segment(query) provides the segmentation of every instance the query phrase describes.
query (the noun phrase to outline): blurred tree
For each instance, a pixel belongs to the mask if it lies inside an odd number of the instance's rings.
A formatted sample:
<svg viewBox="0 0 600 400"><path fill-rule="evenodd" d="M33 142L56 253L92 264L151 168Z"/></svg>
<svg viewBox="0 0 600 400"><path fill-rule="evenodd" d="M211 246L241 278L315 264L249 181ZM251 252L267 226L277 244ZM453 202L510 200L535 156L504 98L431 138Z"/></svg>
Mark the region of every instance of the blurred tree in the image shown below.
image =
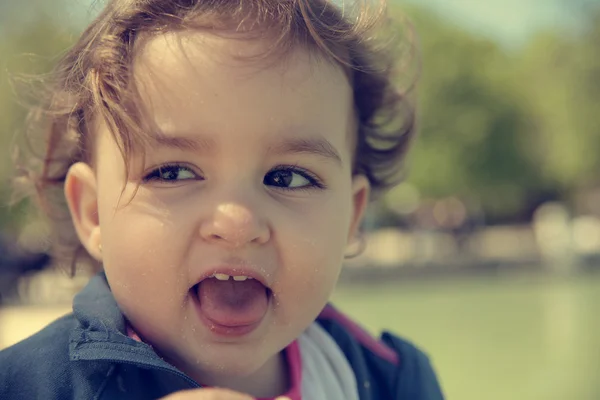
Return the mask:
<svg viewBox="0 0 600 400"><path fill-rule="evenodd" d="M0 16L0 177L0 225L3 231L16 229L24 217L26 206L12 207L7 206L11 190L10 180L13 174L11 153L16 143L23 145L23 124L27 110L20 102L21 93L16 93L11 82L12 78L19 75L46 73L50 71L56 59L72 40L69 26L61 24L59 20L47 14L44 7L51 8L47 2L32 1L22 3L0 2L0 15L18 17L11 20ZM37 7L35 12L26 13L27 10L31 11L32 7ZM56 7L56 1L51 5Z"/></svg>
<svg viewBox="0 0 600 400"><path fill-rule="evenodd" d="M481 205L489 221L502 221L527 218L533 205L542 198L560 196L566 199L578 188L598 183L597 172L600 158L594 155L600 144L600 114L596 110L600 95L600 52L597 45L600 35L599 6L588 8L587 17L578 35L567 36L564 31L537 35L523 51L509 52L493 42L479 38L448 22L430 10L417 7L402 7L414 22L419 35L423 64L419 90L419 134L411 155L408 181L420 191L421 197L438 198L455 195L474 200Z"/></svg>
<svg viewBox="0 0 600 400"><path fill-rule="evenodd" d="M469 198L475 198L483 204L488 215L499 217L513 215L521 209L525 203L529 192L539 184L540 172L532 166L524 140L530 128L513 76L516 62L495 43L475 37L437 17L429 11L415 8L407 10L419 33L423 64L422 75L419 88L420 104L419 135L411 156L409 182L417 186L424 196L437 198L456 194Z"/></svg>
<svg viewBox="0 0 600 400"><path fill-rule="evenodd" d="M600 41L600 6L590 8L579 33L571 36L561 36L560 32L551 32L540 33L523 52L523 61L521 66L522 94L526 99L535 124L535 129L530 140L530 146L532 157L543 172L543 177L545 185L569 194L579 189L597 185L600 181L598 174L600 166L600 158L596 155L600 150L600 114L597 109L600 102L600 50L597 45Z"/></svg>

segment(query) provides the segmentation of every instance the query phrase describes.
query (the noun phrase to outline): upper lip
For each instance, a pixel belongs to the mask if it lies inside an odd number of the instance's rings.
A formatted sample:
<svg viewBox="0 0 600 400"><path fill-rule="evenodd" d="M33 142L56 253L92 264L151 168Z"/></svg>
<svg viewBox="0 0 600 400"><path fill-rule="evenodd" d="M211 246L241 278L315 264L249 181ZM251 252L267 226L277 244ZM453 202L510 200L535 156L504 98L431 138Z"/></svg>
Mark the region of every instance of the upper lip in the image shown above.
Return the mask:
<svg viewBox="0 0 600 400"><path fill-rule="evenodd" d="M222 274L226 274L230 276L246 276L254 279L263 284L266 288L270 288L267 277L263 273L259 272L256 268L252 268L246 265L237 265L224 264L216 266L204 268L203 272L195 279L193 286L195 286L205 279L209 278L218 273Z"/></svg>

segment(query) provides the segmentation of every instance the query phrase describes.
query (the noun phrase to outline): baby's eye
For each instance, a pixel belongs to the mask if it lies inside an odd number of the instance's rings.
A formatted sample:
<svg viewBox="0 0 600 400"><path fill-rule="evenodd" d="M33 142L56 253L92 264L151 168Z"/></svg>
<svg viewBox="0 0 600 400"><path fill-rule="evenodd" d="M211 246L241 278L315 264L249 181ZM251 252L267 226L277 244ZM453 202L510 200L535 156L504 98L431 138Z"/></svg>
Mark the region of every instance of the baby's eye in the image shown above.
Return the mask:
<svg viewBox="0 0 600 400"><path fill-rule="evenodd" d="M199 179L200 177L188 167L181 165L164 165L155 169L145 176L144 179L145 182L153 181L166 182L176 182L180 181L189 180Z"/></svg>
<svg viewBox="0 0 600 400"><path fill-rule="evenodd" d="M263 182L265 185L285 189L323 188L324 187L315 176L310 173L309 172L296 167L285 166L272 170L265 175Z"/></svg>

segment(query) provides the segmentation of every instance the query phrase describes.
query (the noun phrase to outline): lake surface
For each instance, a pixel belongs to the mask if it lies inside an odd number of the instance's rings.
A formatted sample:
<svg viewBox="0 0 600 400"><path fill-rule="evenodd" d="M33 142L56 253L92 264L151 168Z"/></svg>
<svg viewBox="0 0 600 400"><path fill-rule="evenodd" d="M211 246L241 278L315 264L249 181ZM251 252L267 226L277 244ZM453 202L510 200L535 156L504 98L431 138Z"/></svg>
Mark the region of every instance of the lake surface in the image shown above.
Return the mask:
<svg viewBox="0 0 600 400"><path fill-rule="evenodd" d="M573 278L539 277L472 278L440 282L387 283L374 286L346 285L339 288L333 302L342 310L361 322L364 327L374 333L387 329L399 334L420 346L430 355L448 398L463 400L564 400L568 399L585 400L600 399L600 275Z"/></svg>

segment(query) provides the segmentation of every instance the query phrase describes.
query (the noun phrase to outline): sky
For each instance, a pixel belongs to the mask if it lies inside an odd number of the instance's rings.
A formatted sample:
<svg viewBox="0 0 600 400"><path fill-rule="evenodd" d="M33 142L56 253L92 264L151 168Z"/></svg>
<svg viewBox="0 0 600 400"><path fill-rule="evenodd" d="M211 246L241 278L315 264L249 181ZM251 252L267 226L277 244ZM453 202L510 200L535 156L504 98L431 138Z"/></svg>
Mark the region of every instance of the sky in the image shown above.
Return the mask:
<svg viewBox="0 0 600 400"><path fill-rule="evenodd" d="M532 34L541 29L551 29L557 27L562 29L576 26L578 11L574 5L578 0L387 0L391 2L402 3L414 3L433 8L443 16L470 31L497 41L508 47L516 47L525 43ZM68 0L81 5L88 3L95 0Z"/></svg>
<svg viewBox="0 0 600 400"><path fill-rule="evenodd" d="M430 7L446 19L474 33L494 40L508 47L517 47L525 42L535 32L541 29L570 28L577 26L577 16L581 14L581 8L577 9L574 4L587 1L595 2L600 0L387 0L396 3L413 3ZM96 15L103 0L64 0L69 7L56 7L52 12L62 19L83 26ZM23 7L14 0L0 0L0 15L0 24L3 19L24 18L33 11ZM32 1L31 5L35 9Z"/></svg>
<svg viewBox="0 0 600 400"><path fill-rule="evenodd" d="M493 39L509 47L514 47L523 44L534 33L542 29L571 29L576 27L578 18L581 14L581 8L576 8L574 0L394 0L399 3L411 3L423 5L434 9L441 15L473 33Z"/></svg>

